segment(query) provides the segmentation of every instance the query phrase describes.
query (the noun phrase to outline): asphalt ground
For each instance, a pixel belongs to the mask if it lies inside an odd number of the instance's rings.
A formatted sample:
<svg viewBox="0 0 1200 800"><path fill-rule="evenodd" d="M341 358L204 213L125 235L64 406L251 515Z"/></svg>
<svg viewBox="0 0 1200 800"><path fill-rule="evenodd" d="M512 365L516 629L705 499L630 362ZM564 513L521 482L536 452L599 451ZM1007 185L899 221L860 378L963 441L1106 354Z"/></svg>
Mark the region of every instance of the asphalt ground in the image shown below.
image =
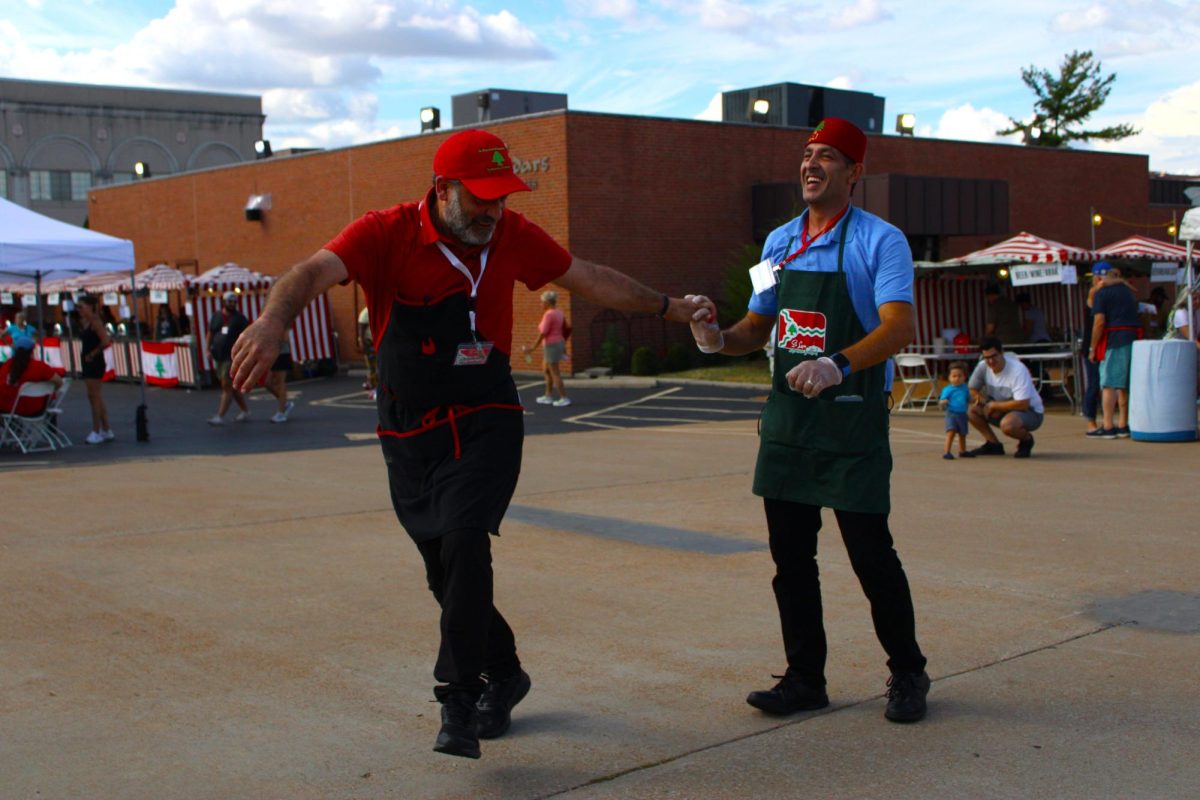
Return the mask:
<svg viewBox="0 0 1200 800"><path fill-rule="evenodd" d="M494 550L498 604L513 625L533 687L503 739L484 743L482 760L455 759L430 752L438 721L430 689L438 620L418 555L394 520L367 409L302 405L293 422L206 430L214 392L151 411L152 443L132 443L132 405L113 403L129 432L112 445L15 458L4 453L0 575L0 798L222 799L229 798L1006 798L1194 798L1200 781L1200 555L1197 445L1084 440L1079 418L1050 413L1031 457L943 461L940 413L893 415L892 529L914 593L919 637L934 681L925 722L897 726L882 719L885 668L864 600L828 514L819 557L829 646L830 708L785 719L765 717L743 702L748 690L768 687L783 666L761 506L748 492L756 450L755 419L743 413L707 421L646 423L641 415L688 419L680 398L713 396L711 387L644 386L600 400L582 386L560 421L533 408L520 485ZM200 439L229 435L215 453L146 457L170 449L172 425ZM355 394L355 383L293 386L316 402ZM566 425L565 432L539 436L539 418ZM740 407L704 400L705 414ZM102 461L69 464L77 450Z"/></svg>
<svg viewBox="0 0 1200 800"><path fill-rule="evenodd" d="M288 383L288 393L295 406L287 424L269 422L277 407L275 398L260 387L249 394L250 422L236 423L237 405L225 415L226 425L213 427L205 421L216 412L220 391L147 387L144 394L148 417L149 442L136 442L136 411L144 392L138 384L111 382L104 384L104 396L116 441L92 447L84 443L92 422L83 382L75 381L65 398L62 426L75 446L58 452L26 454L0 449L0 472L51 466L109 463L133 459L306 450L375 443L376 406L362 389L362 375L354 374L329 377L301 379ZM767 388L724 384L708 386L632 378L569 380L568 391L574 404L560 409L535 403L543 384L537 376L517 375L517 386L525 407L526 435L533 436L592 429L633 427L728 419L757 419Z"/></svg>

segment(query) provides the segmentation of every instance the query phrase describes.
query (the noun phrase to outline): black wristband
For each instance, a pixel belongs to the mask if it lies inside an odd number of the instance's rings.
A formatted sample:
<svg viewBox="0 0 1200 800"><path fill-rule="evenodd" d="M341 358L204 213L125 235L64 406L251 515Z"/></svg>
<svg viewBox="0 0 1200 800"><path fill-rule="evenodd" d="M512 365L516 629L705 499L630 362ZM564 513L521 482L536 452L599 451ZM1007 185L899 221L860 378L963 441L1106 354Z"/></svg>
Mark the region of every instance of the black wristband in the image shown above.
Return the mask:
<svg viewBox="0 0 1200 800"><path fill-rule="evenodd" d="M837 352L832 354L829 358L842 372L844 377L848 377L851 370L851 366L849 361L845 355L840 352Z"/></svg>
<svg viewBox="0 0 1200 800"><path fill-rule="evenodd" d="M670 299L668 295L664 293L662 296L662 306L658 314L659 317L665 319L670 306Z"/></svg>

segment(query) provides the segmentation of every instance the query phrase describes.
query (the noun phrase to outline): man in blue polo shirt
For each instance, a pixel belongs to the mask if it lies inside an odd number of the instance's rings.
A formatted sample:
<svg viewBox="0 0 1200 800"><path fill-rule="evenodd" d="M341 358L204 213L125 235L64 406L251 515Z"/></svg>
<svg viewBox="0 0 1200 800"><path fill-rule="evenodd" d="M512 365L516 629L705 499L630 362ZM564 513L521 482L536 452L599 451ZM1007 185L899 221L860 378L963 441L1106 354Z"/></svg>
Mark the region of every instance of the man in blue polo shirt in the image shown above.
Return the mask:
<svg viewBox="0 0 1200 800"><path fill-rule="evenodd" d="M890 673L886 719L912 723L924 717L930 680L916 639L913 607L908 583L889 530L891 456L888 440L887 396L891 383L890 357L914 339L913 262L905 236L891 224L850 204L851 189L863 175L867 137L848 121L827 117L808 139L801 167L802 192L808 211L769 234L763 249L764 262L751 271L756 289L745 318L724 331L715 322L716 309L708 297L689 297L702 306L693 319L692 330L701 351L741 355L762 348L776 323L774 384L761 420L760 446L753 491L764 498L771 552L777 571L773 581L788 667L781 681L773 689L751 692L746 702L768 714L785 715L828 706L824 670L827 653L816 554L822 507L833 508L853 567L870 602L876 633L887 654Z"/></svg>
<svg viewBox="0 0 1200 800"><path fill-rule="evenodd" d="M1128 438L1130 434L1127 419L1129 380L1133 341L1142 337L1137 297L1132 288L1123 278L1120 269L1105 262L1099 262L1093 266L1093 272L1102 276L1101 283L1092 300L1093 325L1091 346L1088 357L1091 363L1098 364L1101 390L1102 426L1086 434L1090 438Z"/></svg>

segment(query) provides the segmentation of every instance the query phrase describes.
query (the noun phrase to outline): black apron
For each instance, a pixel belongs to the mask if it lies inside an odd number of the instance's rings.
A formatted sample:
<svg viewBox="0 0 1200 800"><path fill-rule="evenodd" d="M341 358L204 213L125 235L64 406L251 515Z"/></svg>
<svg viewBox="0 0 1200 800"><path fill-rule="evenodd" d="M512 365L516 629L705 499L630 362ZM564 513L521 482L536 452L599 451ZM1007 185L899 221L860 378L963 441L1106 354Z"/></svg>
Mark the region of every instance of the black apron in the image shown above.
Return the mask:
<svg viewBox="0 0 1200 800"><path fill-rule="evenodd" d="M848 223L854 212L849 208L841 224L836 273L781 269L777 293L779 309L773 387L761 417L759 451L753 487L756 496L864 513L890 512L890 477L892 462L888 437L889 420L885 394L886 362L855 372L811 400L790 389L784 376L800 362L836 353L863 339L866 333L851 303L843 262Z"/></svg>
<svg viewBox="0 0 1200 800"><path fill-rule="evenodd" d="M392 502L401 525L417 543L460 529L483 529L496 534L518 482L523 440L523 411L512 378L508 356L493 348L484 365L454 366L457 346L472 339L468 314L473 301L462 292L433 305L411 306L395 303L378 348L378 433L388 469Z"/></svg>

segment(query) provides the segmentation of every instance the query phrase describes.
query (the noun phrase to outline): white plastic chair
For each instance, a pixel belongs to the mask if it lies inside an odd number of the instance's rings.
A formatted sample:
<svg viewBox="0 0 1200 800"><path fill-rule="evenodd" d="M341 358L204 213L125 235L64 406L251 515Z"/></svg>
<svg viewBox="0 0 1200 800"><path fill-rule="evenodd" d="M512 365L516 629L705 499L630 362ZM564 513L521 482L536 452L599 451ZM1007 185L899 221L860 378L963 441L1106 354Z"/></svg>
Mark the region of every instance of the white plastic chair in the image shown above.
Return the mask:
<svg viewBox="0 0 1200 800"><path fill-rule="evenodd" d="M924 412L931 401L937 401L938 388L937 383L924 356L911 353L901 353L894 356L897 377L904 386L904 394L894 410L916 409L917 403L921 403L920 411ZM929 387L921 398L914 397L917 387L923 384Z"/></svg>
<svg viewBox="0 0 1200 800"><path fill-rule="evenodd" d="M61 424L63 410L62 405L72 383L72 378L64 376L62 387L56 392L47 406L46 413L48 418L47 425L49 431L54 440L57 448L64 448L72 446L73 444L63 429Z"/></svg>
<svg viewBox="0 0 1200 800"><path fill-rule="evenodd" d="M3 414L3 429L0 433L0 445L11 445L20 449L22 453L39 452L53 450L57 447L56 433L51 430L46 406L37 416L24 416L16 413L16 409L22 398L49 398L55 391L55 384L49 381L24 383L20 386L12 408L8 412Z"/></svg>

